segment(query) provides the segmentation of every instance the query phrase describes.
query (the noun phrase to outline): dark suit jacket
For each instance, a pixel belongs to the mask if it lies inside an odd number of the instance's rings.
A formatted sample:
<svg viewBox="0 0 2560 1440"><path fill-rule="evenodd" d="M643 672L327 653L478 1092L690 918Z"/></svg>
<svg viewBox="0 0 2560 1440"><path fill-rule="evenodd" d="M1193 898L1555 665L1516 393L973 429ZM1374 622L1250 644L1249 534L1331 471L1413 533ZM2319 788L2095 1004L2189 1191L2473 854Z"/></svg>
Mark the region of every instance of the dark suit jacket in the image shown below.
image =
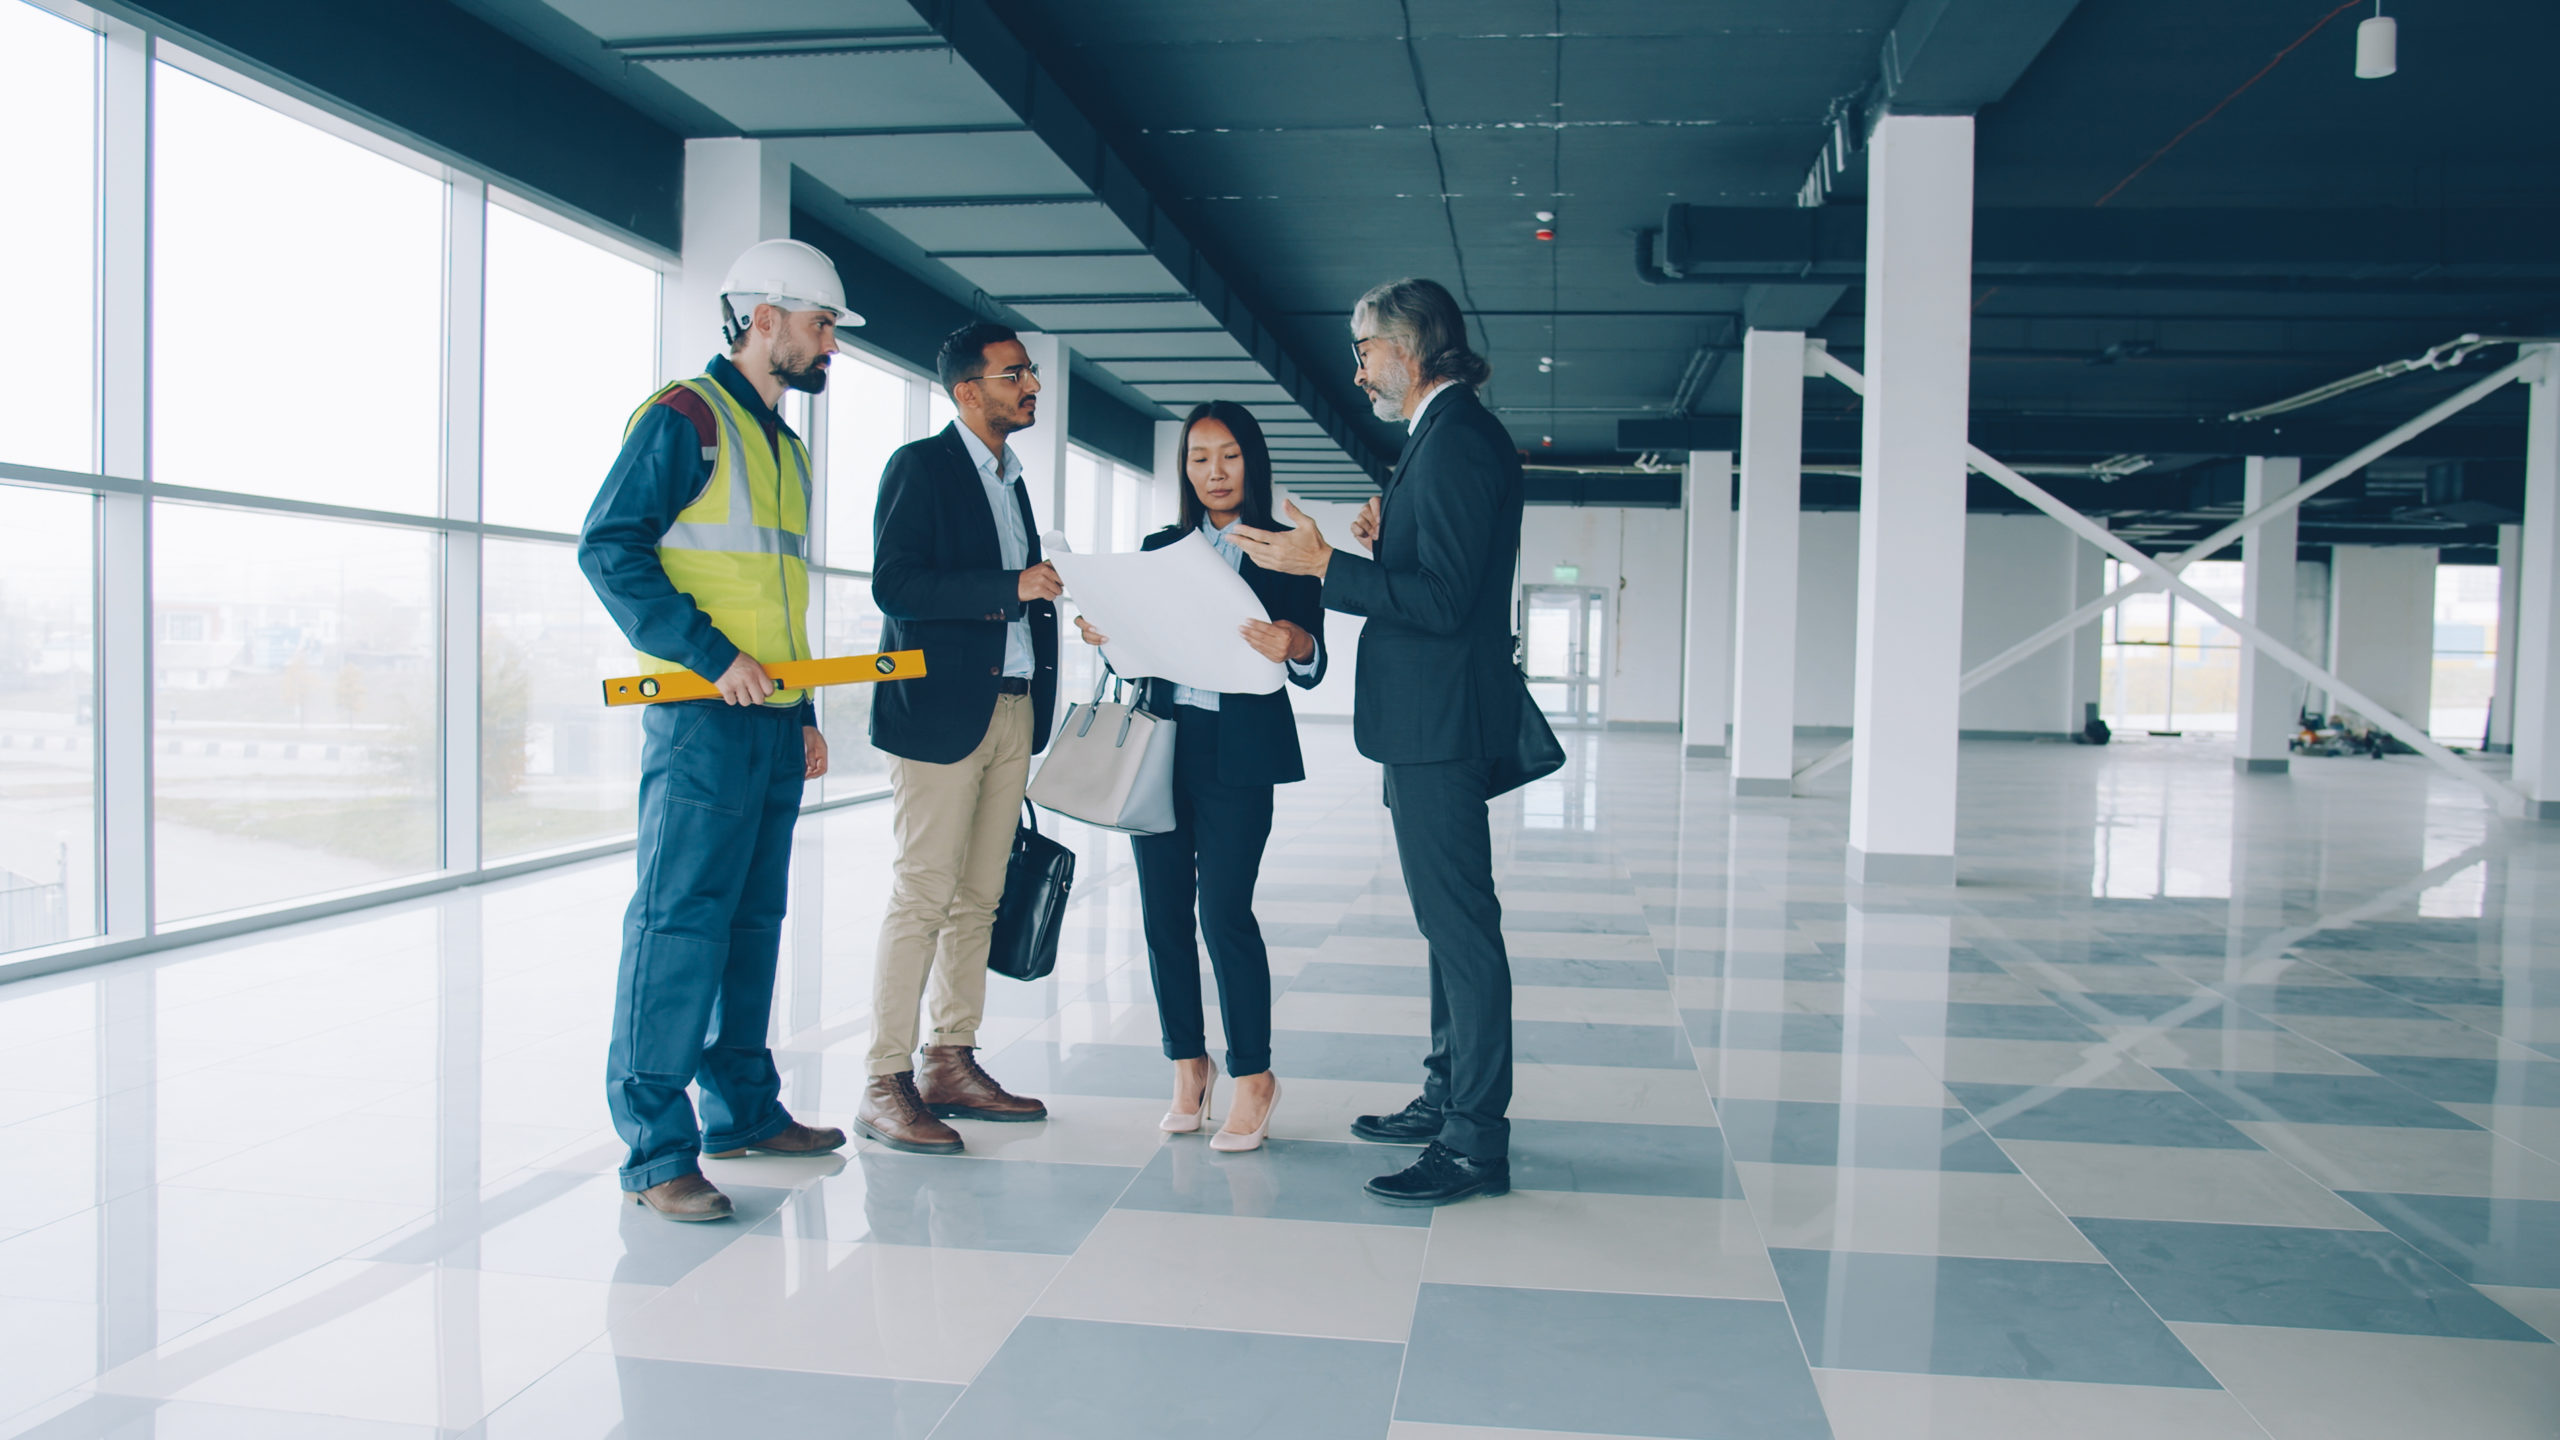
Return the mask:
<svg viewBox="0 0 2560 1440"><path fill-rule="evenodd" d="M998 692L1008 623L1029 613L1035 662L1031 685L1034 750L1046 748L1057 683L1057 621L1053 603L1020 601L1018 571L1004 568L998 533L982 481L955 424L895 451L884 469L875 512L874 597L884 617L882 650L922 649L928 673L917 679L878 684L872 697L870 735L875 748L903 758L946 765L964 759L984 739ZM1010 486L1029 540L1029 565L1043 560L1030 503L1019 480Z"/></svg>
<svg viewBox="0 0 2560 1440"><path fill-rule="evenodd" d="M1266 694L1221 694L1219 704L1217 776L1222 783L1237 785L1294 783L1306 777L1292 704L1285 688ZM1310 576L1293 576L1261 569L1248 556L1238 571L1274 621L1293 621L1315 638L1314 672L1303 677L1290 670L1289 682L1310 689L1322 680L1329 661L1323 637L1321 582ZM1161 679L1140 680L1142 704L1152 714L1173 715L1175 683ZM1177 524L1144 537L1141 550L1152 551L1177 542L1188 532ZM1186 743L1181 731L1176 731L1177 744Z"/></svg>
<svg viewBox="0 0 2560 1440"><path fill-rule="evenodd" d="M1368 617L1359 642L1354 714L1354 740L1361 754L1387 765L1498 757L1514 747L1521 700L1510 615L1523 503L1521 462L1509 434L1462 382L1433 398L1384 489L1374 558L1336 549L1321 589L1326 608Z"/></svg>

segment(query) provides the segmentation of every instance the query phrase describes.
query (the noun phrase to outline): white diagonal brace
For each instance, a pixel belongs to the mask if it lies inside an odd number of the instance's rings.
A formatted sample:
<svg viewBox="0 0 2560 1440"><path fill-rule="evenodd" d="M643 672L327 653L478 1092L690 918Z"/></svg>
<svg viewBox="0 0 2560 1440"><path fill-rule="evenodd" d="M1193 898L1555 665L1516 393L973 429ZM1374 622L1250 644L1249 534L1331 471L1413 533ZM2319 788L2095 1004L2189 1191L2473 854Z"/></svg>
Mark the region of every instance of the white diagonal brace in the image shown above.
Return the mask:
<svg viewBox="0 0 2560 1440"><path fill-rule="evenodd" d="M2012 468L1970 444L1965 454L1971 467L1995 479L2067 529L2149 575L2173 593L2208 614L2282 666L2331 695L2451 773L2481 789L2502 814L2521 815L2524 807L2522 794L2485 772L2466 764L2417 726L2399 717L2182 580L2162 561L2150 556L2058 500Z"/></svg>
<svg viewBox="0 0 2560 1440"><path fill-rule="evenodd" d="M2515 361L2371 441L2270 504L2235 519L2185 551L2161 563L2172 578L2241 536L2283 513L2513 381L2530 376L2533 358L2520 354ZM1968 692L2078 630L2133 595L2163 588L2162 582L2147 573L2083 605L1968 671L1961 680L1960 690ZM1810 352L1821 371L1862 396L1863 376L1826 352ZM1846 742L1797 770L1795 781L1816 777L1848 759L1854 747Z"/></svg>

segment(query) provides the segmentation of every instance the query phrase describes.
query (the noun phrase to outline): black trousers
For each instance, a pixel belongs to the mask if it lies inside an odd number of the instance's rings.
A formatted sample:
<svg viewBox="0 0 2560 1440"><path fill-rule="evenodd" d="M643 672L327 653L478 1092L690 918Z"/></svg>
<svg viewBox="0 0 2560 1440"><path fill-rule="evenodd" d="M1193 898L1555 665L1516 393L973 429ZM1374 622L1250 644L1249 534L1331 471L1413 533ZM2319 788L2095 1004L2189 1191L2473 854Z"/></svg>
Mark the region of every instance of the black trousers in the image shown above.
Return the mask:
<svg viewBox="0 0 2560 1440"><path fill-rule="evenodd" d="M1218 713L1185 706L1176 711L1175 791L1176 829L1132 838L1147 946L1167 1058L1199 1058L1207 1053L1194 914L1207 943L1224 1023L1227 1072L1238 1077L1270 1069L1271 987L1267 951L1251 906L1259 867L1273 824L1273 786L1224 784L1217 777Z"/></svg>
<svg viewBox="0 0 2560 1440"><path fill-rule="evenodd" d="M1506 1114L1513 1087L1511 978L1493 877L1486 789L1490 760L1385 766L1385 788L1406 887L1419 929L1429 945L1431 1039L1422 1098L1442 1111L1441 1143L1474 1159L1506 1159L1510 1132Z"/></svg>

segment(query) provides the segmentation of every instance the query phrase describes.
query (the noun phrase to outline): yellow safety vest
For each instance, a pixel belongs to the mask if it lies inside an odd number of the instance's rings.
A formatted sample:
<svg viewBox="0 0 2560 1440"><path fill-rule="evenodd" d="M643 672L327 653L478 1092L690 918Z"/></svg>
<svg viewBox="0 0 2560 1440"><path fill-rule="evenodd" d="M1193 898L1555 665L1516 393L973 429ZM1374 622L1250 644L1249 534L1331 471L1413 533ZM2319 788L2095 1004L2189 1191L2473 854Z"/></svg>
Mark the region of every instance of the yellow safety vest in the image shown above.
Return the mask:
<svg viewBox="0 0 2560 1440"><path fill-rule="evenodd" d="M811 461L802 442L782 431L779 448L765 443L761 424L718 381L707 375L675 384L702 399L718 423L718 443L702 452L711 469L709 480L662 538L657 553L673 586L690 597L737 648L764 664L813 658L806 631ZM642 673L667 673L687 668L674 662L640 653ZM764 703L776 707L796 706L808 695L805 689L778 690ZM625 438L647 410L669 391L661 390L631 416Z"/></svg>

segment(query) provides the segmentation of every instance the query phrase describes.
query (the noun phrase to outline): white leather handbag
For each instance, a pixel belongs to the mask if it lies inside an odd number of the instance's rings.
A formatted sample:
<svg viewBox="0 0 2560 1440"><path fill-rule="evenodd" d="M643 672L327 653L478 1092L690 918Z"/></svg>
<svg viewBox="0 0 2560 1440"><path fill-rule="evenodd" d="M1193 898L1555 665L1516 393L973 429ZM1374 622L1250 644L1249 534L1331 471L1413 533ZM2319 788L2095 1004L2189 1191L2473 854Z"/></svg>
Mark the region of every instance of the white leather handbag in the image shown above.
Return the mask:
<svg viewBox="0 0 2560 1440"><path fill-rule="evenodd" d="M1145 714L1123 700L1119 681L1106 673L1097 683L1092 700L1070 707L1027 790L1027 798L1041 807L1091 825L1128 834L1158 834L1176 828L1173 788L1175 721ZM1114 699L1103 701L1108 687Z"/></svg>

